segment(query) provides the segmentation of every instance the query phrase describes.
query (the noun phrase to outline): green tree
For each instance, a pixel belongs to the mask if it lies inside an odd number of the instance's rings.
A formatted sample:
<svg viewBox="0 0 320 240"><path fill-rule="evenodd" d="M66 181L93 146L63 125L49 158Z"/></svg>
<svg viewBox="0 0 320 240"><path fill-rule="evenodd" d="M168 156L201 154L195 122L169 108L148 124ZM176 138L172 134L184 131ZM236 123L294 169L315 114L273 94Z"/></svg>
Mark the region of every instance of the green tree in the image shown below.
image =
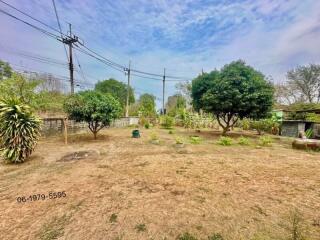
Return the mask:
<svg viewBox="0 0 320 240"><path fill-rule="evenodd" d="M19 163L23 161L30 156L36 144L40 134L40 119L33 114L29 106L23 103L16 98L11 97L0 101L0 129L1 151L4 158L8 161L14 163Z"/></svg>
<svg viewBox="0 0 320 240"><path fill-rule="evenodd" d="M108 93L112 95L116 100L118 100L123 108L123 110L126 105L127 93L127 85L121 82L111 78L108 80L106 80L98 82L95 86L95 90L96 90L103 93ZM131 86L129 89L129 104L131 104L135 102L134 92Z"/></svg>
<svg viewBox="0 0 320 240"><path fill-rule="evenodd" d="M255 70L251 67L247 65L243 61L239 60L226 65L219 71L216 70L208 74L199 75L192 83L192 94L194 107L198 110L202 109L215 115L219 124L223 129L223 134L230 130L238 120L246 117L256 119L264 118L271 110L273 103L273 96L274 90L272 84L268 82L263 74Z"/></svg>
<svg viewBox="0 0 320 240"><path fill-rule="evenodd" d="M7 79L5 78L10 78L13 72L13 71L10 65L6 62L0 60L0 80Z"/></svg>
<svg viewBox="0 0 320 240"><path fill-rule="evenodd" d="M86 91L80 92L71 96L66 100L64 104L64 108L70 118L78 122L84 121L88 123L88 127L93 134L95 139L97 138L97 134L104 126L109 126L112 121L120 116L121 110L121 106L119 102L115 98L109 94L103 94L99 92L90 90L92 91Z"/></svg>
<svg viewBox="0 0 320 240"><path fill-rule="evenodd" d="M22 75L15 73L13 73L10 78L0 81L0 97L2 98L15 97L20 101L23 103L27 104L32 105L34 100L36 97L36 91L35 91L37 87L41 82L40 80L31 80L29 81L25 79Z"/></svg>
<svg viewBox="0 0 320 240"><path fill-rule="evenodd" d="M180 94L176 94L172 96L170 96L169 95L168 100L166 104L166 108L167 114L169 114L171 116L175 116L178 112L179 110L187 108L186 107L186 99Z"/></svg>
<svg viewBox="0 0 320 240"><path fill-rule="evenodd" d="M154 117L156 114L156 108L155 110L156 105L155 101L156 97L151 94L146 94L148 93L141 95L138 102L139 107L138 108L140 113L145 117Z"/></svg>

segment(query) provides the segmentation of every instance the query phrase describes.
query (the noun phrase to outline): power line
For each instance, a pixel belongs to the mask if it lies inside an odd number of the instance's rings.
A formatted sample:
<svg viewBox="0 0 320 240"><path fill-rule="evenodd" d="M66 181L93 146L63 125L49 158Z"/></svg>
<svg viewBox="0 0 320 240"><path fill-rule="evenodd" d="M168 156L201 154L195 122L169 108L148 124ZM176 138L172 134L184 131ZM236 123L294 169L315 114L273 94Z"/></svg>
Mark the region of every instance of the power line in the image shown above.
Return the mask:
<svg viewBox="0 0 320 240"><path fill-rule="evenodd" d="M61 38L63 38L63 35L61 26L57 10L55 2L55 0L52 0L53 5L57 21L58 25ZM65 52L68 62L69 62L69 58L66 47L63 43L63 45Z"/></svg>
<svg viewBox="0 0 320 240"><path fill-rule="evenodd" d="M45 26L51 29L52 30L56 31L56 32L60 33L59 30L58 30L51 26L47 24L42 21L41 21L26 13L22 11L10 4L2 0L0 0L0 2L1 2L6 5L22 14L30 18L39 23L40 23Z"/></svg>
<svg viewBox="0 0 320 240"><path fill-rule="evenodd" d="M58 38L60 37L56 35L39 27L25 21L5 11L1 9L0 8L0 12L1 12L6 15L17 20L18 21L19 21L39 31L59 41L63 41L62 40Z"/></svg>
<svg viewBox="0 0 320 240"><path fill-rule="evenodd" d="M87 47L82 44L80 48L79 46L75 44L77 50L87 55L92 57L101 62L116 70L121 72L125 72L127 69L126 67L113 61L109 59L108 59ZM53 38L61 42L63 42L63 40L59 38L60 37L56 35L39 27L34 25L19 18L1 9L0 8L0 12L4 13L4 14L17 20ZM61 25L59 23L59 18L56 11L56 7L55 10L57 19L60 30L60 31L46 24L39 20L34 18L28 14L24 13L24 12L1 0L0 1L3 3L13 8L23 14L42 24L59 33L60 33L61 36L66 35L62 33L61 29ZM143 71L135 69L131 69L131 71L139 73L144 75L153 76L153 77L149 77L144 76L136 74L135 75L140 77L147 78L155 80L160 80L162 79L153 78L156 77L163 77L162 75ZM171 76L166 76L166 81L190 81L190 79L185 78L181 77ZM67 36L67 40L70 39L70 36ZM55 6L54 0L53 0L54 8ZM82 47L86 49L87 50L82 49L81 47Z"/></svg>

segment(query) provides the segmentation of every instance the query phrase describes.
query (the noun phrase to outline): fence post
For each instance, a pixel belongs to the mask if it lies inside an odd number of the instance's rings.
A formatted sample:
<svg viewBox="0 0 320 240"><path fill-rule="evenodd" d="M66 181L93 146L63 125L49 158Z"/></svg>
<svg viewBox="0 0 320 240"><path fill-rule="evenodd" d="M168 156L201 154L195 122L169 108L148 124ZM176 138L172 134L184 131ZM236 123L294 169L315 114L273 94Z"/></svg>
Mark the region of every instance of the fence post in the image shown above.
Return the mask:
<svg viewBox="0 0 320 240"><path fill-rule="evenodd" d="M64 131L64 139L66 146L68 144L68 140L67 127L68 120L66 117L63 119Z"/></svg>

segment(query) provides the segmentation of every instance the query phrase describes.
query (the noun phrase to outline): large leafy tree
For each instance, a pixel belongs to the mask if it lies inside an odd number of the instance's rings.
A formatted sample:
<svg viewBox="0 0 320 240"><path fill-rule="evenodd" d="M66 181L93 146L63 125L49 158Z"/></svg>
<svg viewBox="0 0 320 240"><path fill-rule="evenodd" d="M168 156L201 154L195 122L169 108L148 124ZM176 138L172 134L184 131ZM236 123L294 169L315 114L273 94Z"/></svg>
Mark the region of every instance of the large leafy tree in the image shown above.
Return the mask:
<svg viewBox="0 0 320 240"><path fill-rule="evenodd" d="M108 80L106 80L98 82L95 86L95 90L96 90L103 93L108 93L112 95L116 100L118 100L123 108L126 104L127 94L127 85L121 82L111 78ZM130 86L129 91L129 104L131 104L135 102L134 92L132 88Z"/></svg>
<svg viewBox="0 0 320 240"><path fill-rule="evenodd" d="M145 117L154 117L156 114L156 105L155 101L156 97L151 94L149 94L145 93L140 96L138 103L138 109L141 114Z"/></svg>
<svg viewBox="0 0 320 240"><path fill-rule="evenodd" d="M109 94L105 94L95 91L85 91L75 94L71 96L65 101L64 106L65 110L70 118L78 122L84 121L88 123L88 127L93 134L95 139L97 138L97 134L104 126L109 126L112 121L120 116L121 110L121 106L119 102L113 97Z"/></svg>
<svg viewBox="0 0 320 240"><path fill-rule="evenodd" d="M13 71L10 65L6 62L0 60L0 80L7 79L5 78L10 78L13 72Z"/></svg>
<svg viewBox="0 0 320 240"><path fill-rule="evenodd" d="M172 116L175 116L179 110L187 108L186 107L186 99L180 94L176 94L172 96L170 96L169 95L168 100L166 104L166 109L168 114Z"/></svg>
<svg viewBox="0 0 320 240"><path fill-rule="evenodd" d="M42 82L39 80L28 80L21 75L16 73L13 73L10 78L0 81L0 97L2 98L15 97L23 103L25 103L31 105L33 104L33 102L37 95L36 90L37 86Z"/></svg>
<svg viewBox="0 0 320 240"><path fill-rule="evenodd" d="M239 60L226 65L219 71L216 70L208 74L202 74L192 81L192 94L194 107L198 110L202 109L215 115L219 124L223 129L223 135L239 120L245 117L256 119L265 117L271 110L273 103L273 96L274 90L272 84L266 80L263 74L259 72L247 65L243 61Z"/></svg>

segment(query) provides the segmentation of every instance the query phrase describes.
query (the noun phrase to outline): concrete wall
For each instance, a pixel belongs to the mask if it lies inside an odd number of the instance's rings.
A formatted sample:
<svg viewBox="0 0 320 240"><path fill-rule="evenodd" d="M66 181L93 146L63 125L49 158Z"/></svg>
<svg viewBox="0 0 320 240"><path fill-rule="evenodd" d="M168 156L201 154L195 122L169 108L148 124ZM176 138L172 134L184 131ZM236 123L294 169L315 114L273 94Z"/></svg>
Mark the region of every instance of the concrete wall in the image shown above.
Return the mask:
<svg viewBox="0 0 320 240"><path fill-rule="evenodd" d="M298 137L299 131L304 131L305 129L305 123L301 122L288 122L284 121L282 124L281 133L282 136L294 137Z"/></svg>
<svg viewBox="0 0 320 240"><path fill-rule="evenodd" d="M44 118L43 121L42 125L42 129L41 131L43 136L58 135L63 133L63 118ZM139 118L135 117L131 117L127 118L121 118L114 121L110 126L110 127L115 128L125 127L130 125L137 124L138 124ZM68 126L67 124L68 133L74 133L82 131L87 131L88 129L88 124L85 122L76 122L72 120L68 120Z"/></svg>

